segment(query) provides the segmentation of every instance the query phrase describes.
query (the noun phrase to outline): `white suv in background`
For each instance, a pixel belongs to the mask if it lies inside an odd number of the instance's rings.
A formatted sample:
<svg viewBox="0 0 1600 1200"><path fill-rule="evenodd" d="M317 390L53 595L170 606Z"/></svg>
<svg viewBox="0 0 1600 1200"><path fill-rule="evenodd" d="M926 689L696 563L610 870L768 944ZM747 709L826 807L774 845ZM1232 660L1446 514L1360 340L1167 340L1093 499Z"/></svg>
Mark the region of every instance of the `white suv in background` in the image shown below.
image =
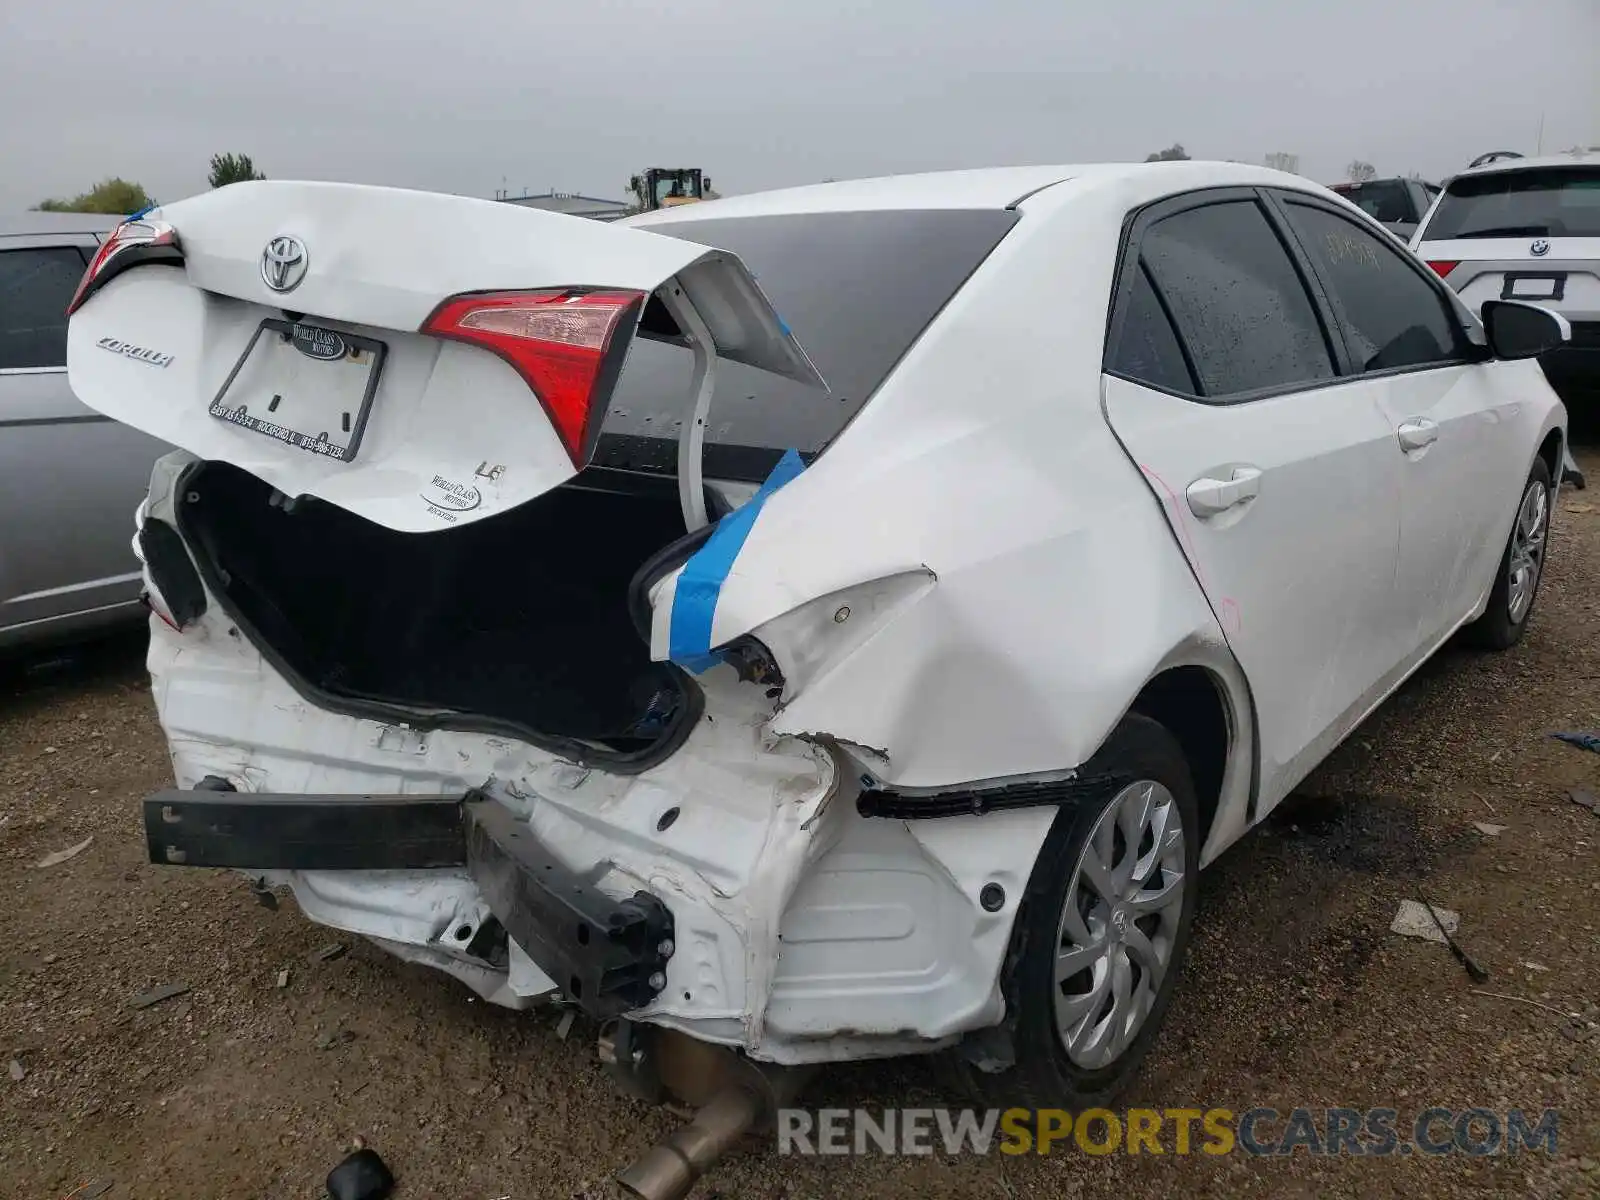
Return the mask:
<svg viewBox="0 0 1600 1200"><path fill-rule="evenodd" d="M1475 314L1487 300L1513 299L1534 302L1565 317L1573 326L1570 343L1540 358L1548 378L1569 402L1576 393L1600 391L1600 152L1590 151L1531 158L1507 157L1470 169L1451 179L1413 236L1411 247L1459 293Z"/></svg>

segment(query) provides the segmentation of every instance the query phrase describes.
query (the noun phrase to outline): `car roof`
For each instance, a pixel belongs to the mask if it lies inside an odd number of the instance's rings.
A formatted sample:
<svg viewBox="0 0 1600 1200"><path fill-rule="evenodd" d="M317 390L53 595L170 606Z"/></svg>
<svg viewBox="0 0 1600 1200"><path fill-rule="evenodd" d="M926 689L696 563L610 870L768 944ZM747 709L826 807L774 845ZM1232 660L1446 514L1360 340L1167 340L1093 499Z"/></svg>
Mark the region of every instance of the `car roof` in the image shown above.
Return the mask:
<svg viewBox="0 0 1600 1200"><path fill-rule="evenodd" d="M1577 150L1556 154L1500 159L1477 167L1464 169L1456 174L1454 178L1524 170L1566 167L1600 167L1600 151L1590 150Z"/></svg>
<svg viewBox="0 0 1600 1200"><path fill-rule="evenodd" d="M733 196L627 217L622 224L641 226L697 220L800 213L903 209L995 209L1016 206L1038 191L1069 180L1086 185L1160 179L1174 190L1234 184L1286 186L1304 190L1321 190L1320 185L1300 176L1242 163L1185 160L1179 161L1072 164L989 168L901 175L832 182Z"/></svg>
<svg viewBox="0 0 1600 1200"><path fill-rule="evenodd" d="M30 211L21 214L0 215L0 236L17 236L109 232L126 218L120 215Z"/></svg>

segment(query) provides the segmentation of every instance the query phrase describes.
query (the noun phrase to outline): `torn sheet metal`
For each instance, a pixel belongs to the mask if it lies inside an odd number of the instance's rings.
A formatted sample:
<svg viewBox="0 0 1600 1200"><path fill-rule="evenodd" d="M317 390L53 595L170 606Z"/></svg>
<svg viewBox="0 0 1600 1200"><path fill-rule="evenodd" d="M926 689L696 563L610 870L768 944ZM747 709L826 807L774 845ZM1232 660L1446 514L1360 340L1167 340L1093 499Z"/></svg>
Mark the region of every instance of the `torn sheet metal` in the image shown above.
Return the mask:
<svg viewBox="0 0 1600 1200"><path fill-rule="evenodd" d="M682 566L673 592L670 623L669 658L680 665L699 674L717 663L720 657L711 653L714 616L721 589L763 506L771 495L802 472L805 467L796 450L789 449L749 501L722 519L704 545Z"/></svg>

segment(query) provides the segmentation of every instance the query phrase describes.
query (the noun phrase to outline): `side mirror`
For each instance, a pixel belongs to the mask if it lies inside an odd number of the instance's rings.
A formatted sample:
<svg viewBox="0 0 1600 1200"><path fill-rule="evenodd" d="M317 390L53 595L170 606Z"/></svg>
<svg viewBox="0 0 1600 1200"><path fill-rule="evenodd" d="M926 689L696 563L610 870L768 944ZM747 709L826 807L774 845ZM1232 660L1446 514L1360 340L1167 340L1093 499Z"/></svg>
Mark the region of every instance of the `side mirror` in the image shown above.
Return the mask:
<svg viewBox="0 0 1600 1200"><path fill-rule="evenodd" d="M1535 357L1562 346L1571 339L1571 325L1565 318L1540 306L1514 301L1491 300L1483 302L1481 314L1490 349L1496 358L1509 360Z"/></svg>

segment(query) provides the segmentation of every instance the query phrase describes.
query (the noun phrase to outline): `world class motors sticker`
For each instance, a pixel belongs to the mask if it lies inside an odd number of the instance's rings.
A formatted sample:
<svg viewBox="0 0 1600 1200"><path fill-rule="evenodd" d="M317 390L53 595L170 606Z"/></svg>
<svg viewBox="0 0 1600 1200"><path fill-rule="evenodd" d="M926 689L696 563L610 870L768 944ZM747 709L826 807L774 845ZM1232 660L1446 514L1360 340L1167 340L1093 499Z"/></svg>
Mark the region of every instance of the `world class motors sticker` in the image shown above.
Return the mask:
<svg viewBox="0 0 1600 1200"><path fill-rule="evenodd" d="M436 474L429 484L424 485L420 497L434 514L450 521L456 520L454 514L473 510L481 505L482 497L476 488L449 480Z"/></svg>
<svg viewBox="0 0 1600 1200"><path fill-rule="evenodd" d="M291 327L290 336L293 345L304 355L317 361L334 361L343 358L348 352L347 344L341 336L333 331L297 323Z"/></svg>

